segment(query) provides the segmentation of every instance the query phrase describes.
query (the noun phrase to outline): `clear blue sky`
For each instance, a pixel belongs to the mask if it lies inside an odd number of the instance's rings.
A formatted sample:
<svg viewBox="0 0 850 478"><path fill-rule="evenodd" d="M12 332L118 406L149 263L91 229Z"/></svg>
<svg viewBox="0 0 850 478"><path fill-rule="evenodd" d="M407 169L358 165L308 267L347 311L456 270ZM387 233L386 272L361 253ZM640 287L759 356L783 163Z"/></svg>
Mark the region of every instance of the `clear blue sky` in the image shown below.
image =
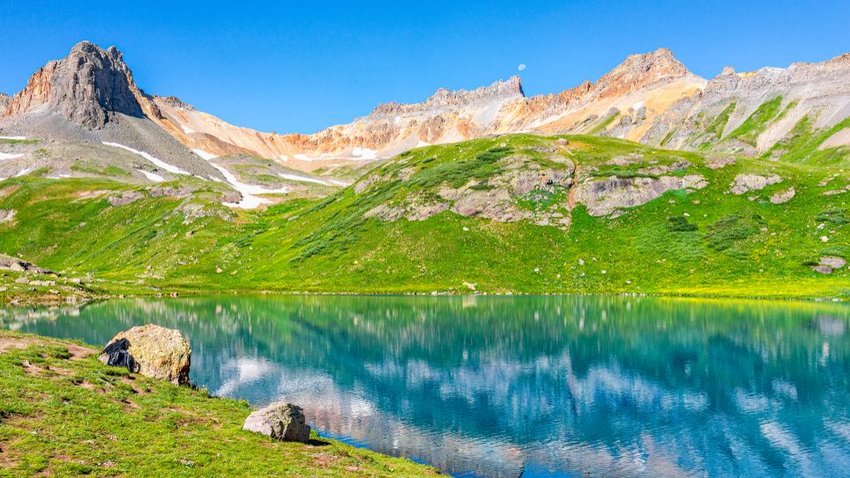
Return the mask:
<svg viewBox="0 0 850 478"><path fill-rule="evenodd" d="M521 74L527 94L558 92L587 79L594 80L631 54L668 46L695 73L712 78L728 63L740 71L766 66L785 66L794 61L820 61L850 50L850 1L763 0L749 1L520 1L323 1L153 2L0 0L0 91L14 93L23 87L30 74L50 59L63 57L74 43L85 38L103 46L118 45L134 72L138 84L150 93L175 96L235 124L276 132L311 132L367 114L378 104L387 101L414 102L423 100L439 87L471 89L517 73L518 64L528 65Z"/></svg>

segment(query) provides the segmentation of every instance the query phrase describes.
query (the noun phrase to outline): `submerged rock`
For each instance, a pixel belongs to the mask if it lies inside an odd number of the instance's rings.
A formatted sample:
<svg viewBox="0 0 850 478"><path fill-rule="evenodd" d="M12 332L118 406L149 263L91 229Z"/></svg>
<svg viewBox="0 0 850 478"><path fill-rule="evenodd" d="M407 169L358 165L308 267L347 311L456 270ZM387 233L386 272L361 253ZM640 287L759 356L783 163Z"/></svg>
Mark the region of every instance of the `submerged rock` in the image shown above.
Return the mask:
<svg viewBox="0 0 850 478"><path fill-rule="evenodd" d="M307 423L301 407L288 403L275 403L254 412L247 417L243 425L244 430L263 434L280 441L293 441L305 443L309 441L311 427Z"/></svg>
<svg viewBox="0 0 850 478"><path fill-rule="evenodd" d="M149 324L132 328L116 335L105 347L100 357L101 361L109 365L120 366L126 366L131 372L140 373L151 378L164 379L176 384L189 384L191 349L188 342L179 331Z"/></svg>

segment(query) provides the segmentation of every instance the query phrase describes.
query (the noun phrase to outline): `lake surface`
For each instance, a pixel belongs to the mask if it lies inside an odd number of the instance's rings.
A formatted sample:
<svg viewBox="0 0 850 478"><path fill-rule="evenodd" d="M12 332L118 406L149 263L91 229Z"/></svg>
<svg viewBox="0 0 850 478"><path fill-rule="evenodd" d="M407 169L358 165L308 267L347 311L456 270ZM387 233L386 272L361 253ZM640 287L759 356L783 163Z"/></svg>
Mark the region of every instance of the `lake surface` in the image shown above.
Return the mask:
<svg viewBox="0 0 850 478"><path fill-rule="evenodd" d="M281 398L303 405L310 424L325 434L376 450L429 463L457 476L560 476L847 476L850 470L850 309L845 305L785 302L710 301L611 297L235 297L111 301L76 309L0 311L2 327L103 345L117 332L138 324L156 323L183 331L193 347L191 380L214 394L246 399L258 406Z"/></svg>

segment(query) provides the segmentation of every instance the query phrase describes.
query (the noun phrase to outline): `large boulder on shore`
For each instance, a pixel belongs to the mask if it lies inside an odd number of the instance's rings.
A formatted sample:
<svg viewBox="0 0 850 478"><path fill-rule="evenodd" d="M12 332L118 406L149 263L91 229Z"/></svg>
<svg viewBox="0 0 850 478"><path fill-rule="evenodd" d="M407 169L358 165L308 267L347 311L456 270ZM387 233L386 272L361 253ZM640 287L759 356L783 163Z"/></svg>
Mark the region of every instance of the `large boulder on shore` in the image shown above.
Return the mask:
<svg viewBox="0 0 850 478"><path fill-rule="evenodd" d="M292 441L308 443L310 435L310 428L307 424L301 407L288 403L280 403L273 404L251 413L244 422L243 429L249 431L263 434L280 441Z"/></svg>
<svg viewBox="0 0 850 478"><path fill-rule="evenodd" d="M127 367L130 371L154 378L167 380L175 384L189 384L191 349L188 342L179 331L149 324L135 327L118 334L106 345L100 357L101 361L109 365Z"/></svg>

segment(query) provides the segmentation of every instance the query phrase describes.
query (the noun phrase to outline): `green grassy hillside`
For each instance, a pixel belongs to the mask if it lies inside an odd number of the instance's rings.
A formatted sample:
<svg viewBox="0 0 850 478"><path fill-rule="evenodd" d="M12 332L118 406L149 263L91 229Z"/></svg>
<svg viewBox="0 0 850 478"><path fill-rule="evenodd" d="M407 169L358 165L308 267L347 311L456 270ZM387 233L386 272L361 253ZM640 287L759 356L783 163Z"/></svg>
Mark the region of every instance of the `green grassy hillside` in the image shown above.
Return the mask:
<svg viewBox="0 0 850 478"><path fill-rule="evenodd" d="M105 179L47 179L32 175L0 182L0 210L16 210L13 220L0 223L0 251L82 279L86 288L118 294L181 291L221 291L412 292L561 293L590 292L725 295L780 297L850 297L850 269L844 266L825 276L812 270L825 257L850 258L850 211L846 152L839 150L818 151L811 134L800 127L802 137L787 144L792 160L772 160L654 149L626 141L588 136L546 137L515 135L412 150L376 167L353 186L323 199L295 199L258 211L232 211L220 205L216 191L203 185L189 197L159 193ZM619 184L619 194L637 197L663 182L674 183L685 178L702 178L703 185L669 189L659 197L622 208L604 197L588 206L589 187ZM741 194L730 193L738 175L780 176L781 182ZM138 200L113 206L108 199L130 190L138 192ZM794 188L794 197L779 205L776 199Z"/></svg>
<svg viewBox="0 0 850 478"><path fill-rule="evenodd" d="M264 436L240 430L251 410L246 402L209 397L205 390L182 387L128 373L126 369L105 366L96 359L97 349L75 343L0 331L0 443L4 444L0 458L0 476L123 476L146 477L209 476L428 476L438 474L434 469L402 459L393 458L314 436L311 444L275 442Z"/></svg>

